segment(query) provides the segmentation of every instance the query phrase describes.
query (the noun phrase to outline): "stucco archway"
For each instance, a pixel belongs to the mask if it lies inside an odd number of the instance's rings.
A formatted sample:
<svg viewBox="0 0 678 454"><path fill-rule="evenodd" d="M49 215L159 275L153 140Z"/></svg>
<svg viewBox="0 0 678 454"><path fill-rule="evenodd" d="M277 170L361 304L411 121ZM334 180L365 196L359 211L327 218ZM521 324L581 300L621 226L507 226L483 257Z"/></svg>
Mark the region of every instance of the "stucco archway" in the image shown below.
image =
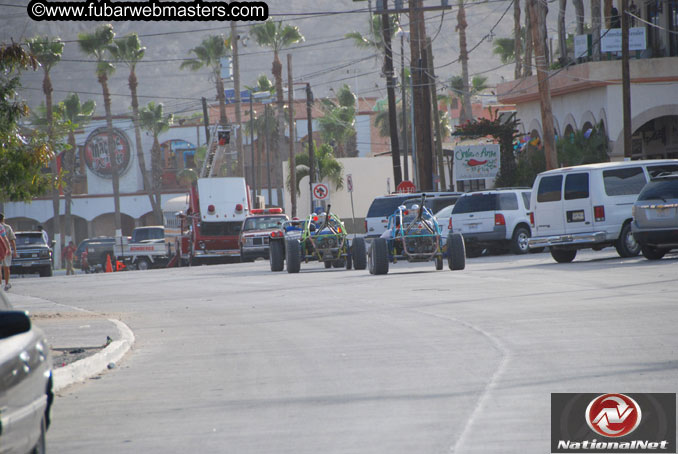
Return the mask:
<svg viewBox="0 0 678 454"><path fill-rule="evenodd" d="M655 106L640 113L632 118L632 126L631 128L633 132L637 131L644 124L656 118L667 116L678 116L678 105L672 104L668 105ZM623 128L617 136L612 150L611 157L621 159L624 157Z"/></svg>

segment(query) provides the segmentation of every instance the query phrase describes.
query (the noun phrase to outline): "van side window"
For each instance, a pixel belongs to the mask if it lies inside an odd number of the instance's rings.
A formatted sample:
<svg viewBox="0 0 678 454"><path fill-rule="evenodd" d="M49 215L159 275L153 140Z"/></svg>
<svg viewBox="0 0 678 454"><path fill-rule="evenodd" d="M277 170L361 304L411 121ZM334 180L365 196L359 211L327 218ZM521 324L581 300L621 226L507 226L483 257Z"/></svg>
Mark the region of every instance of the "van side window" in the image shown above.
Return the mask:
<svg viewBox="0 0 678 454"><path fill-rule="evenodd" d="M646 179L641 167L629 167L603 171L603 176L605 191L608 196L633 195L638 195L646 183Z"/></svg>
<svg viewBox="0 0 678 454"><path fill-rule="evenodd" d="M651 179L663 174L678 172L678 165L666 164L662 164L664 165L659 165L647 166L647 170L649 174Z"/></svg>
<svg viewBox="0 0 678 454"><path fill-rule="evenodd" d="M512 193L508 193L504 194L499 194L499 206L500 210L518 210L518 203L516 195Z"/></svg>
<svg viewBox="0 0 678 454"><path fill-rule="evenodd" d="M556 176L548 176L541 179L539 183L537 201L540 202L552 202L561 200L562 175L558 175Z"/></svg>
<svg viewBox="0 0 678 454"><path fill-rule="evenodd" d="M570 174L566 176L565 185L565 200L569 200L580 199L589 197L589 173L576 173L574 174Z"/></svg>

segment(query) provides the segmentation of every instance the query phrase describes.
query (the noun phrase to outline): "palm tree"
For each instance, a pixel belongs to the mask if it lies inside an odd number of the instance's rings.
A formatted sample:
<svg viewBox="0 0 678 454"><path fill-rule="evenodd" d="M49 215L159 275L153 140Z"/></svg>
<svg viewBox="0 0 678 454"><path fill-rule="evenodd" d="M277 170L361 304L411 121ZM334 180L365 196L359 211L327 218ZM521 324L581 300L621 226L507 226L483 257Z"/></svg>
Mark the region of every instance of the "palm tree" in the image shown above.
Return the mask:
<svg viewBox="0 0 678 454"><path fill-rule="evenodd" d="M498 38L493 40L493 53L499 56L502 63L507 64L516 60L515 55L515 44L516 42L514 38Z"/></svg>
<svg viewBox="0 0 678 454"><path fill-rule="evenodd" d="M281 169L278 164L282 156L280 152L284 143L284 104L282 74L282 64L279 58L279 54L281 50L296 43L303 42L304 38L297 26L289 25L283 25L282 21L276 22L270 19L265 22L254 26L250 29L250 33L256 41L258 45L272 49L274 55L272 66L272 72L275 82L275 88L277 99L277 111L278 135L274 136L272 149L276 150L274 162L277 176L282 182ZM282 200L282 190L278 190L278 200Z"/></svg>
<svg viewBox="0 0 678 454"><path fill-rule="evenodd" d="M325 114L319 120L319 125L321 134L325 142L332 144L338 157L345 157L350 156L354 157L357 153L357 149L352 150L348 150L347 147L352 138L356 136L355 124L356 108L356 97L348 85L344 84L337 93L337 99L338 103L328 99L322 100L322 108Z"/></svg>
<svg viewBox="0 0 678 454"><path fill-rule="evenodd" d="M575 9L576 21L576 35L580 35L584 34L584 5L583 0L573 0L573 4Z"/></svg>
<svg viewBox="0 0 678 454"><path fill-rule="evenodd" d="M600 60L601 49L600 42L601 20L601 0L591 0L590 8L591 8L592 38L592 57L594 61Z"/></svg>
<svg viewBox="0 0 678 454"><path fill-rule="evenodd" d="M115 36L111 23L100 26L91 33L82 33L78 35L78 41L81 51L87 55L94 57L96 64L96 74L99 82L102 87L106 120L108 132L108 151L111 168L115 213L114 221L115 221L116 236L121 236L121 222L119 176L116 155L115 142L113 138L113 126L111 108L111 99L108 84L108 77L114 73L115 67L109 58L110 56L109 50Z"/></svg>
<svg viewBox="0 0 678 454"><path fill-rule="evenodd" d="M263 154L263 148L261 138L265 138L268 156L270 156L269 142L268 138L277 133L277 126L273 113L265 106L263 115L255 116L252 120L254 131L258 139L259 152L260 160ZM253 86L246 86L244 87L252 93L268 92L271 96L275 91L275 87L265 74L260 74ZM271 200L270 171L268 167L267 172L269 202ZM249 135L251 131L250 121L245 124L245 134ZM257 179L260 183L263 188L263 179L260 173ZM253 116L257 112L250 112L249 115ZM261 170L263 166L258 167Z"/></svg>
<svg viewBox="0 0 678 454"><path fill-rule="evenodd" d="M201 41L202 43L188 52L195 54L195 57L184 61L180 66L180 69L188 68L192 71L198 71L204 67L209 68L215 81L220 114L220 124L225 126L228 122L226 114L225 103L225 95L224 88L220 73L221 69L221 58L231 55L231 39L221 34L219 35L211 35Z"/></svg>
<svg viewBox="0 0 678 454"><path fill-rule="evenodd" d="M70 93L58 106L59 112L64 121L64 124L68 132L68 141L69 147L64 154L63 161L63 167L66 172L64 178L65 183L64 187L65 205L65 220L66 230L73 239L74 236L74 226L71 219L71 203L73 188L73 178L75 174L75 158L76 146L75 131L89 122L94 113L96 106L94 100L89 100L81 104L77 93Z"/></svg>
<svg viewBox="0 0 678 454"><path fill-rule="evenodd" d="M558 26L557 30L558 36L559 62L562 66L566 65L568 61L567 36L567 33L565 25L565 17L567 2L567 0L559 0Z"/></svg>
<svg viewBox="0 0 678 454"><path fill-rule="evenodd" d="M52 95L53 89L50 74L51 69L59 62L62 56L64 45L58 38L51 38L46 36L38 37L27 40L30 53L34 56L42 67L44 72L43 85L43 93L45 94L46 106L47 129L48 141L53 145L55 138L53 134L53 106ZM57 182L57 160L56 153L50 164L51 171L54 178L55 182L52 192L54 238L57 242L55 254L55 262L60 265L61 237L60 204L59 188Z"/></svg>
<svg viewBox="0 0 678 454"><path fill-rule="evenodd" d="M513 39L514 43L513 50L513 55L515 62L514 77L516 80L520 78L522 74L522 63L521 56L523 48L523 41L521 24L520 20L521 14L520 0L514 0L514 26Z"/></svg>
<svg viewBox="0 0 678 454"><path fill-rule="evenodd" d="M147 193L156 221L160 225L163 221L160 200L153 197L152 187L149 175L146 169L145 157L143 151L142 141L139 122L139 108L137 91L138 83L135 70L137 64L144 56L146 48L142 47L137 33L133 33L118 39L109 47L109 51L114 60L119 61L127 65L130 70L128 81L132 99L131 104L133 115L133 119L135 134L137 158L139 167L143 180L144 189Z"/></svg>
<svg viewBox="0 0 678 454"><path fill-rule="evenodd" d="M460 122L463 123L472 119L472 111L469 92L468 59L466 32L467 25L465 11L464 0L458 0L457 29L459 36L460 49L459 58L462 70L461 79L462 84L460 92L461 94L461 103Z"/></svg>
<svg viewBox="0 0 678 454"><path fill-rule="evenodd" d="M489 87L486 85L487 77L478 75L473 77L470 88L468 90L464 90L464 84L463 77L459 75L454 75L449 79L448 86L452 93L448 95L439 95L438 99L444 103L449 107L452 103L452 99L455 98L462 100L464 96L468 96L470 98L478 94ZM462 114L464 107L463 100L461 104L462 110L460 113L460 122L463 122ZM471 109L469 117L472 119L473 115Z"/></svg>
<svg viewBox="0 0 678 454"><path fill-rule="evenodd" d="M332 147L327 144L323 144L315 148L314 159L316 170L319 176L319 181L328 181L334 184L335 188L339 189L343 188L343 167L341 163L336 160ZM297 195L300 194L300 181L310 173L308 147L305 151L297 155L296 183L297 191ZM288 180L288 185L291 183Z"/></svg>
<svg viewBox="0 0 678 454"><path fill-rule="evenodd" d="M139 113L140 127L153 135L153 144L151 154L152 175L153 175L152 187L155 199L159 202L162 179L161 152L158 135L168 130L173 121L173 115L169 114L165 115L162 103L157 104L153 102L149 102L147 106L142 108Z"/></svg>
<svg viewBox="0 0 678 454"><path fill-rule="evenodd" d="M383 53L385 47L382 32L382 15L372 15L370 26L370 33L366 35L356 31L350 32L344 35L347 38L352 39L355 46L362 49L373 49ZM396 15L389 15L391 30L398 30L400 29Z"/></svg>

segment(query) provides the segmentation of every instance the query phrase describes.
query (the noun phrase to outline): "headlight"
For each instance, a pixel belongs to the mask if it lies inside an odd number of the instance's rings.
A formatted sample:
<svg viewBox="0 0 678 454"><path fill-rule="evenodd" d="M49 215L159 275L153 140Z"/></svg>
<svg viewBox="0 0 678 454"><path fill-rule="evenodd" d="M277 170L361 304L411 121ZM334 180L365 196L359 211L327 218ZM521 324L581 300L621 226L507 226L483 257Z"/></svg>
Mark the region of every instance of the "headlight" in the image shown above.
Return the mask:
<svg viewBox="0 0 678 454"><path fill-rule="evenodd" d="M49 257L50 255L50 251L48 250L40 250L39 255L41 257Z"/></svg>
<svg viewBox="0 0 678 454"><path fill-rule="evenodd" d="M201 250L205 250L205 243L202 241L200 241L198 245Z"/></svg>

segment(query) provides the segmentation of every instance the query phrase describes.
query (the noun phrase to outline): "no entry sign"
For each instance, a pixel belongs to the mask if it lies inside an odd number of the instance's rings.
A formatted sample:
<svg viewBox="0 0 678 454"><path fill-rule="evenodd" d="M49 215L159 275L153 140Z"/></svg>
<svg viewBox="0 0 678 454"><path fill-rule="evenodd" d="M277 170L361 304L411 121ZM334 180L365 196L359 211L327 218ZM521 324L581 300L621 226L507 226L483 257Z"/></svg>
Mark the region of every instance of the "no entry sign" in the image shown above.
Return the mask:
<svg viewBox="0 0 678 454"><path fill-rule="evenodd" d="M328 199L329 195L329 190L326 184L320 183L314 183L312 192L314 201L324 201Z"/></svg>

